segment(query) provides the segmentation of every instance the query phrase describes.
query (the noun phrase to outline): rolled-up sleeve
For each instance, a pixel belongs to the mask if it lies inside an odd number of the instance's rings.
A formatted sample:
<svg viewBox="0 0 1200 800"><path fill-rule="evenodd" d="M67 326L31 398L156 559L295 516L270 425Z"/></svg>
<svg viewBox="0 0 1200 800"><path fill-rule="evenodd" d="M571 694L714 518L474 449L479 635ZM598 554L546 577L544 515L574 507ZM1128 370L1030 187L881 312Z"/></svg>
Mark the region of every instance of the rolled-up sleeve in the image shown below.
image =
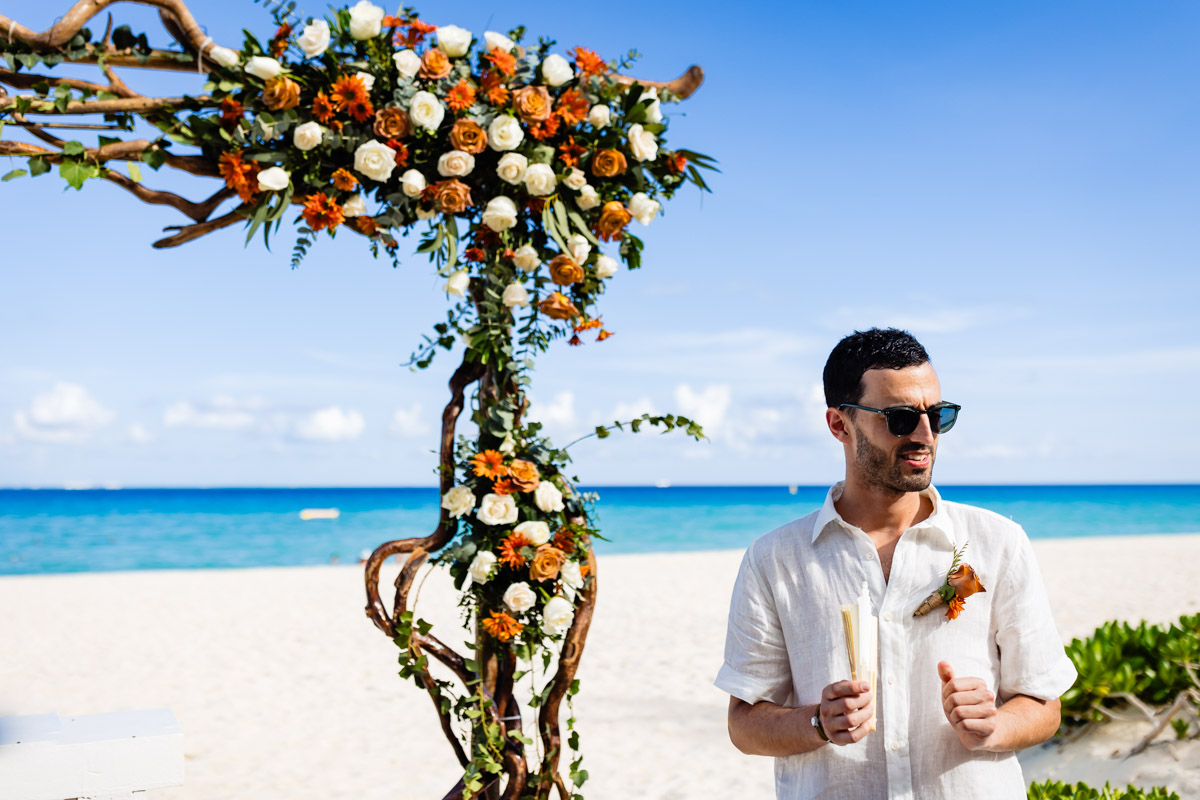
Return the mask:
<svg viewBox="0 0 1200 800"><path fill-rule="evenodd" d="M1000 654L1000 693L1004 696L1022 694L1045 700L1058 699L1074 682L1078 673L1066 652L1054 621L1041 574L1030 541L1022 530L1018 530L1018 542L997 592L998 601L995 607L995 635Z"/></svg>
<svg viewBox="0 0 1200 800"><path fill-rule="evenodd" d="M772 594L755 563L752 548L743 558L731 599L723 664L714 683L718 688L750 704L765 700L783 706L791 695L792 683L789 661L783 633Z"/></svg>

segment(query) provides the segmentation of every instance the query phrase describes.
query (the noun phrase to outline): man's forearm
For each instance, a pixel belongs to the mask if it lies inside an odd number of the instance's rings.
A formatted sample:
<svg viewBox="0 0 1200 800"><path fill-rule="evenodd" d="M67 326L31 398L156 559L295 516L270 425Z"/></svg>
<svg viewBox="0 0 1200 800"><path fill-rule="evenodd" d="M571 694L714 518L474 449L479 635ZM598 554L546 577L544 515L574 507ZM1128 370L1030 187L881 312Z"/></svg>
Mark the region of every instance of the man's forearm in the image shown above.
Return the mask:
<svg viewBox="0 0 1200 800"><path fill-rule="evenodd" d="M992 742L988 743L986 749L996 752L1016 751L1041 743L1054 735L1061 723L1060 701L1045 701L1025 695L1016 695L997 708L997 728Z"/></svg>
<svg viewBox="0 0 1200 800"><path fill-rule="evenodd" d="M811 718L818 708L817 704L794 708L786 708L767 701L762 701L752 705L736 698L731 698L728 716L729 735L734 745L742 752L750 755L785 756L812 751L825 744L810 723Z"/></svg>

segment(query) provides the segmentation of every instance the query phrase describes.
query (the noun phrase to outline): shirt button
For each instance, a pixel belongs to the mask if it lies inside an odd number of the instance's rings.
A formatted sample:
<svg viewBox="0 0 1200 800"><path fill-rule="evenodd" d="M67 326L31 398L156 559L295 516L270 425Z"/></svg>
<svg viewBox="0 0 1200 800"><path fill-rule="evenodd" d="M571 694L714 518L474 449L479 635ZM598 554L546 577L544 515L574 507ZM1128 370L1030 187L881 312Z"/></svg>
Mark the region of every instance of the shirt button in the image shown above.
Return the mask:
<svg viewBox="0 0 1200 800"><path fill-rule="evenodd" d="M874 560L875 558L875 554L872 550L867 553L867 560Z"/></svg>
<svg viewBox="0 0 1200 800"><path fill-rule="evenodd" d="M891 612L887 612L884 617L885 621L890 623L893 619L893 615Z"/></svg>
<svg viewBox="0 0 1200 800"><path fill-rule="evenodd" d="M900 751L902 744L898 741L893 741L890 746L892 751Z"/></svg>
<svg viewBox="0 0 1200 800"><path fill-rule="evenodd" d="M887 679L887 683L890 685L894 685L895 681L895 677L890 675Z"/></svg>

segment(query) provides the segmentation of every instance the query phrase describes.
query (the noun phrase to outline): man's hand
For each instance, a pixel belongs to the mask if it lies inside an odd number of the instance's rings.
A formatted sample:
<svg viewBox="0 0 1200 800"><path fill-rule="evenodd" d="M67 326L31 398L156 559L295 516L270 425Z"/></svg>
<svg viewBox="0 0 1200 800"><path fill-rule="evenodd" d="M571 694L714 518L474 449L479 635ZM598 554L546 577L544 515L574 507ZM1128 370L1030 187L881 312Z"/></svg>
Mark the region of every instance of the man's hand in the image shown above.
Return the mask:
<svg viewBox="0 0 1200 800"><path fill-rule="evenodd" d="M841 681L826 686L822 693L819 712L822 727L832 743L840 745L854 744L864 738L869 732L865 724L874 713L874 699L868 683L860 681Z"/></svg>
<svg viewBox="0 0 1200 800"><path fill-rule="evenodd" d="M998 714L994 695L988 690L983 679L973 677L955 678L952 666L947 662L943 661L938 664L938 674L942 682L942 696L944 712L964 747L971 751L991 749L998 727Z"/></svg>

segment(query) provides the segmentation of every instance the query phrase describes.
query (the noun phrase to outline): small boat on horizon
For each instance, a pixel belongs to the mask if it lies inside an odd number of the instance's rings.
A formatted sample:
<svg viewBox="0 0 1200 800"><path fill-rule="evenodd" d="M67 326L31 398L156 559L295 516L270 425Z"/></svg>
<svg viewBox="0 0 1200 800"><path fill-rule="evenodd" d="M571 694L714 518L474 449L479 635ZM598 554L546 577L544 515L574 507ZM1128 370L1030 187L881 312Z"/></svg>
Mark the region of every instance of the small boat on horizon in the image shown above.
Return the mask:
<svg viewBox="0 0 1200 800"><path fill-rule="evenodd" d="M300 511L299 515L301 520L336 519L340 517L340 511L336 508L308 508Z"/></svg>

